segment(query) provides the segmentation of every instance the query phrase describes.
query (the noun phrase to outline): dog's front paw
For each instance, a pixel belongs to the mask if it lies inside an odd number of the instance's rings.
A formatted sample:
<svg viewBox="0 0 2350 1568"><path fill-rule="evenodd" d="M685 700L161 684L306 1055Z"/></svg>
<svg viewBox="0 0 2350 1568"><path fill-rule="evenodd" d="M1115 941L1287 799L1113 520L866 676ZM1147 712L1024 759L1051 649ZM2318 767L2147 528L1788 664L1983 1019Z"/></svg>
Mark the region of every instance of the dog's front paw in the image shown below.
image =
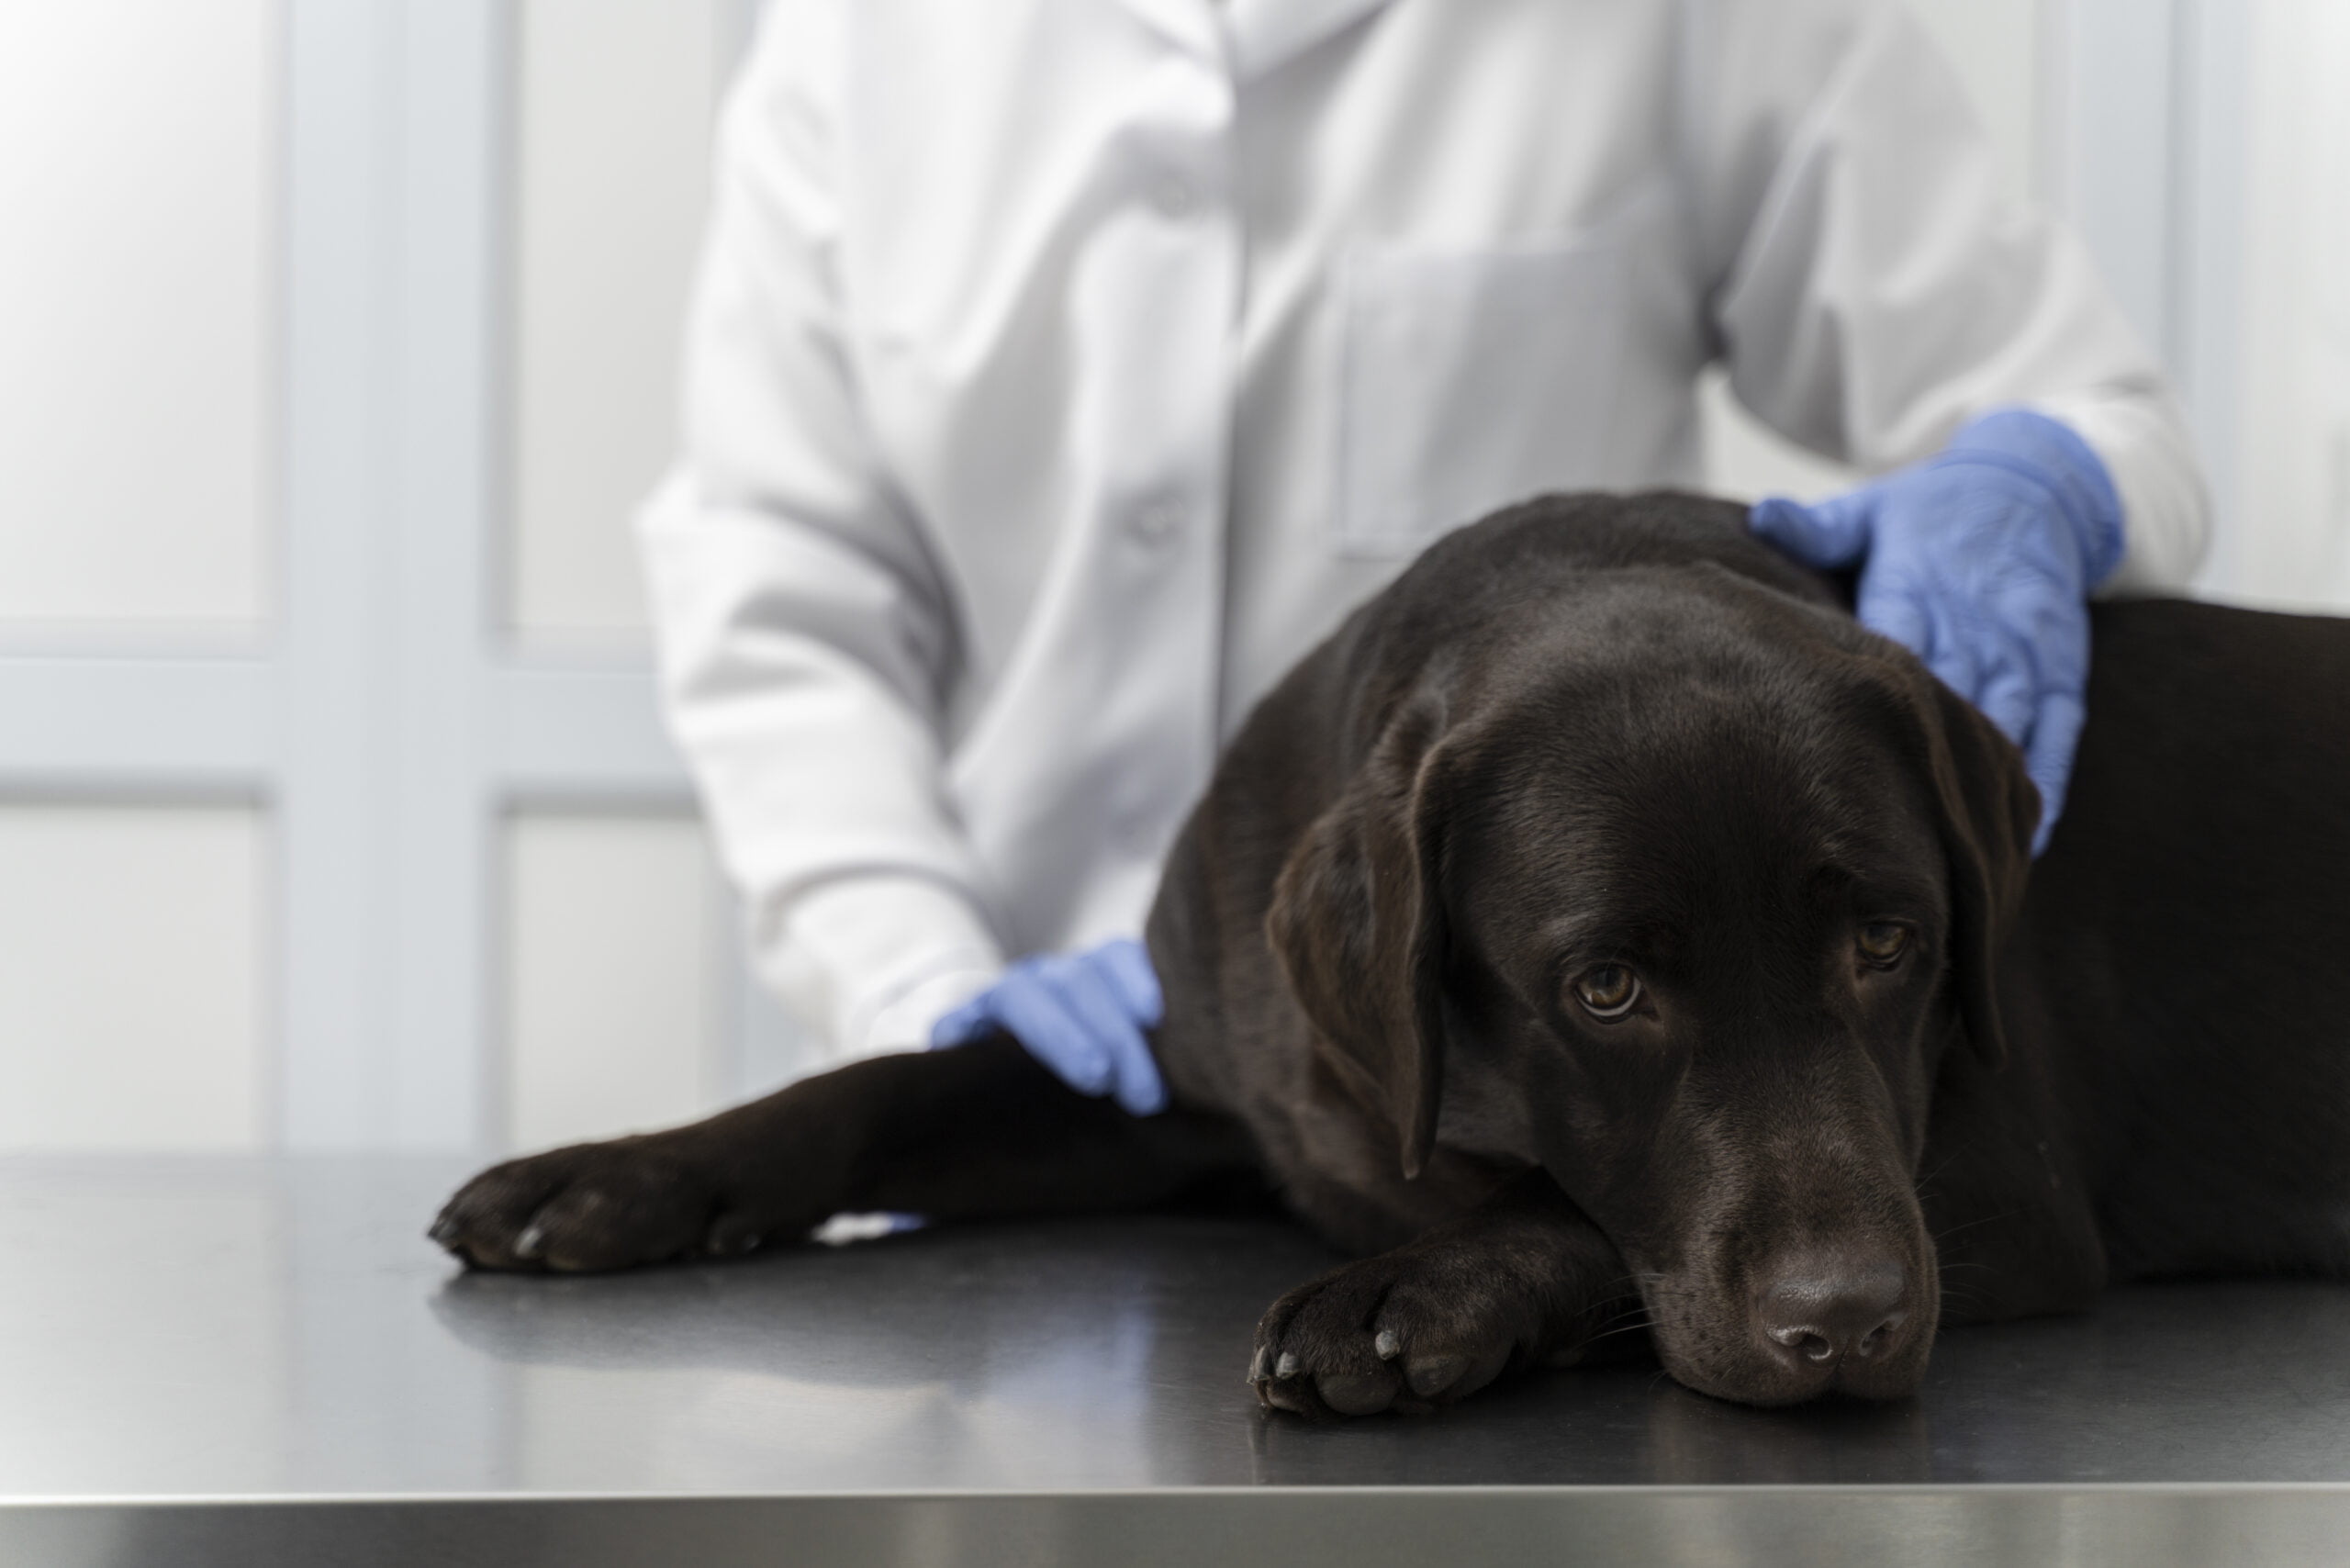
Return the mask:
<svg viewBox="0 0 2350 1568"><path fill-rule="evenodd" d="M1372 1415L1385 1410L1422 1414L1483 1389L1515 1361L1533 1356L1543 1316L1531 1295L1473 1248L1414 1246L1342 1268L1288 1293L1260 1320L1248 1379L1266 1406L1312 1417Z"/></svg>
<svg viewBox="0 0 2350 1568"><path fill-rule="evenodd" d="M628 1138L575 1146L504 1162L475 1176L446 1204L428 1233L431 1238L475 1267L574 1271L612 1270L686 1256L749 1250L762 1235L728 1204L717 1182L690 1156L655 1138Z"/></svg>

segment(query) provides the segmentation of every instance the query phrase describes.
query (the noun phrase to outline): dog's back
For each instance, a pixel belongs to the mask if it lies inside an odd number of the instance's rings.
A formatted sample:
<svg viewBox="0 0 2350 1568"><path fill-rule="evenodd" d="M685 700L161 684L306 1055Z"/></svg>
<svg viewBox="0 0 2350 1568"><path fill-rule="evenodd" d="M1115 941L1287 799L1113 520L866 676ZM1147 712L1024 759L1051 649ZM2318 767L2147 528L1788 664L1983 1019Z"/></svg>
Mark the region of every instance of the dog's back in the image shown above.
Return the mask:
<svg viewBox="0 0 2350 1568"><path fill-rule="evenodd" d="M2087 721L2065 813L2031 882L2023 924L2009 954L2011 1012L2042 1008L2092 1165L2103 1173L2099 1219L2118 1273L2350 1267L2344 1216L2350 1216L2350 620L2277 614L2175 600L2136 600L2098 606Z"/></svg>

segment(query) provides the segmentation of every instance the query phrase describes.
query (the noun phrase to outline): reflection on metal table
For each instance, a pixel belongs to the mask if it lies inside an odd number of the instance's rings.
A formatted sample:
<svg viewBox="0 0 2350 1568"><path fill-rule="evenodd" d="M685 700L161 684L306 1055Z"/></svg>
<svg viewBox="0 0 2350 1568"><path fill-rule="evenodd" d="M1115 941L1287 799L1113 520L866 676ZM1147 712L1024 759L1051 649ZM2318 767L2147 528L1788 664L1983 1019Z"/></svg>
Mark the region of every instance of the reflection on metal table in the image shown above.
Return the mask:
<svg viewBox="0 0 2350 1568"><path fill-rule="evenodd" d="M398 1562L2324 1562L2350 1561L2350 1288L2311 1282L2209 1282L2120 1290L2091 1316L1946 1333L1919 1399L1758 1412L1692 1394L1642 1366L1539 1374L1438 1416L1319 1428L1259 1411L1242 1377L1257 1314L1332 1258L1303 1233L1271 1222L1162 1216L950 1228L600 1278L534 1279L462 1273L420 1235L464 1161L292 1159L0 1162L0 1562L73 1564Z"/></svg>

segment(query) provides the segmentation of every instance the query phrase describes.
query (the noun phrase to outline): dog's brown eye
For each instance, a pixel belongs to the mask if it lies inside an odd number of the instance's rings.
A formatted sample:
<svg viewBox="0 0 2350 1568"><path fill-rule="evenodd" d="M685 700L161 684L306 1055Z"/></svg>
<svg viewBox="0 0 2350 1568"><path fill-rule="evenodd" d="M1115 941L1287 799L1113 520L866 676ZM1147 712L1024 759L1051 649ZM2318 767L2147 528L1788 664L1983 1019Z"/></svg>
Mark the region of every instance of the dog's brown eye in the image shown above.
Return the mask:
<svg viewBox="0 0 2350 1568"><path fill-rule="evenodd" d="M1595 1017L1611 1019L1623 1016L1630 1011L1640 995L1640 984L1635 973L1622 965L1607 964L1589 969L1573 980L1572 989L1580 1003Z"/></svg>
<svg viewBox="0 0 2350 1568"><path fill-rule="evenodd" d="M1899 959L1908 948L1911 939L1911 928L1897 922L1871 922L1862 928L1858 940L1859 950L1864 960L1877 967L1889 967Z"/></svg>

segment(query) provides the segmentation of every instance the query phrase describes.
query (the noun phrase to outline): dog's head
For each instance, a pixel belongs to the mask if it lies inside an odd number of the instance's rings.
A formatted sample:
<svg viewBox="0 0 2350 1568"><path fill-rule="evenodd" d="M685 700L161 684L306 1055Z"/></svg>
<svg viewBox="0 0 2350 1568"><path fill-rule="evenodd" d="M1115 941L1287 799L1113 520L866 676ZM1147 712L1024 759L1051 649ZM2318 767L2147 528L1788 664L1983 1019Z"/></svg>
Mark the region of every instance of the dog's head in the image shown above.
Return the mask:
<svg viewBox="0 0 2350 1568"><path fill-rule="evenodd" d="M1457 651L1386 704L1365 761L1285 865L1268 928L1333 1069L1398 1128L1404 1169L1416 1174L1439 1136L1439 1102L1472 1098L1519 1119L1503 1141L1537 1158L1610 1238L1636 1275L1665 1365L1694 1388L1754 1403L1790 1403L1833 1388L1874 1397L1907 1394L1921 1376L1939 1312L1937 1261L1915 1194L1932 1084L1946 1048L2003 1055L1992 961L2021 892L2038 801L2012 745L1908 654L1830 611L1711 566L1600 574L1548 619Z"/></svg>

